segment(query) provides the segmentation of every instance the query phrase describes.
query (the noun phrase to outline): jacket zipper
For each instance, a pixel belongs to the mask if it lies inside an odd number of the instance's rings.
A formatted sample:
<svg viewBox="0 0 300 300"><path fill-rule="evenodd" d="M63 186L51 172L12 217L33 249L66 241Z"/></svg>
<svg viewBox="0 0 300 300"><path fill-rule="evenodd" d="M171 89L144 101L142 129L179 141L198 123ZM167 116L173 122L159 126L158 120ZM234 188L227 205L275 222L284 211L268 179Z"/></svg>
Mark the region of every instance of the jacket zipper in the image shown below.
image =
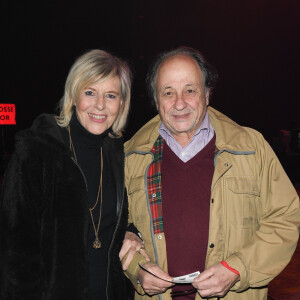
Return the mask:
<svg viewBox="0 0 300 300"><path fill-rule="evenodd" d="M148 211L150 218L150 228L152 241L156 263L159 264L159 262L156 244L153 228L153 222L151 210L150 205L148 190L147 176L149 168L152 163L154 158L154 154L151 152L133 151L126 154L126 157L131 155L132 154L138 154L142 155L151 154L152 158L152 160L148 165L146 168L144 178L144 183L147 201L147 205ZM158 294L159 299L162 300L162 295L160 294Z"/></svg>

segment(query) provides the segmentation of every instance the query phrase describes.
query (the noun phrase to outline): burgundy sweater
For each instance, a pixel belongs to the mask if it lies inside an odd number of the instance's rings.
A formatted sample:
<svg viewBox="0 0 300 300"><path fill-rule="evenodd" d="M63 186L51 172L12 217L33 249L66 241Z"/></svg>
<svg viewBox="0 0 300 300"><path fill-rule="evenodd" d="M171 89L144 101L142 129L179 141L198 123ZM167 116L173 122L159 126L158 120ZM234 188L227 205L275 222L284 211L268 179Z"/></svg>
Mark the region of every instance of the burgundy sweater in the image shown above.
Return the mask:
<svg viewBox="0 0 300 300"><path fill-rule="evenodd" d="M197 155L185 163L178 158L170 148L165 143L163 152L162 173L162 185L163 213L164 231L166 240L168 271L171 276L179 276L198 271L202 272L205 267L205 261L208 244L209 216L211 186L214 169L213 162L215 142L215 136ZM191 285L174 286L173 291L192 289ZM176 299L195 299L195 293L188 296L180 297L176 297Z"/></svg>

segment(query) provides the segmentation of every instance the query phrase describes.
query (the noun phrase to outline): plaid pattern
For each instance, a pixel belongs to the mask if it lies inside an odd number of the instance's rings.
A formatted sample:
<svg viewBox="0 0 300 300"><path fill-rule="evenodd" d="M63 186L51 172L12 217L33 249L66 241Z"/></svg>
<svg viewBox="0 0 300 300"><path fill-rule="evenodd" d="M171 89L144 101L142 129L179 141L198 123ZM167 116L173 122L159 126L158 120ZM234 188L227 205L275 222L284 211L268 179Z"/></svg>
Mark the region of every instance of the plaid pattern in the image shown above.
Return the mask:
<svg viewBox="0 0 300 300"><path fill-rule="evenodd" d="M163 226L162 203L162 197L161 193L162 189L161 180L161 169L163 150L164 140L160 135L155 142L151 151L154 155L154 159L149 168L147 176L148 192L153 223L154 234L161 233L163 232Z"/></svg>

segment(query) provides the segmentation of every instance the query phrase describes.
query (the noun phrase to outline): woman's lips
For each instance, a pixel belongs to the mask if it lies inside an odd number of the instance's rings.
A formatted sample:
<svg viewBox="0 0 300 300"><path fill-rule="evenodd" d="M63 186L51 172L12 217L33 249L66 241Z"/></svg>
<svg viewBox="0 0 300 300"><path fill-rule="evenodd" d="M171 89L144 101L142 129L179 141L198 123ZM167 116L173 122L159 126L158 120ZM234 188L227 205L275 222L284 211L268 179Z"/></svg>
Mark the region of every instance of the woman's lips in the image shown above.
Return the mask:
<svg viewBox="0 0 300 300"><path fill-rule="evenodd" d="M100 115L88 113L88 114L91 120L92 119L93 121L100 122L104 122L107 118L107 116L105 115Z"/></svg>

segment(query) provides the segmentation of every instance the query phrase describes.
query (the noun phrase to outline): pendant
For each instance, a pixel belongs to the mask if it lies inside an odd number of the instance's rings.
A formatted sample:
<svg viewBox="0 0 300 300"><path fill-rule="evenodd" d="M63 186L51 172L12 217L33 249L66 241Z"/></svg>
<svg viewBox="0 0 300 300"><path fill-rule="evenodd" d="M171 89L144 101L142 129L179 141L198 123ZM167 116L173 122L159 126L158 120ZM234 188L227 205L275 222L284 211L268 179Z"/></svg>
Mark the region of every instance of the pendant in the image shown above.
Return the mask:
<svg viewBox="0 0 300 300"><path fill-rule="evenodd" d="M93 247L94 249L98 249L101 248L101 243L99 239L98 238L97 236L95 240L93 243Z"/></svg>

